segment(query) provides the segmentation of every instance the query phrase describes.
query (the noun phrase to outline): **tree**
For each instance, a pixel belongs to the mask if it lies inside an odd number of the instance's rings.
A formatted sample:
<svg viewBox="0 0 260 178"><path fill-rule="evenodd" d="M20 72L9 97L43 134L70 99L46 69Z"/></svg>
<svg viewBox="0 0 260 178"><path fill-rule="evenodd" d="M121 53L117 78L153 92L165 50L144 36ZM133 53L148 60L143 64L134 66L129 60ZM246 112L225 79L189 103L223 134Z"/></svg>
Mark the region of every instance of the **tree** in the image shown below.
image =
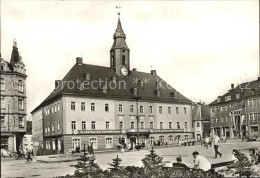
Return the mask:
<svg viewBox="0 0 260 178"><path fill-rule="evenodd" d="M85 145L84 143L84 147L82 151L83 151L83 155L79 158L77 159L78 163L74 166L77 168L74 175L79 177L83 176L92 177L92 176L94 177L98 175L102 171L98 164L93 162L96 160L95 156L88 156L86 150Z"/></svg>
<svg viewBox="0 0 260 178"><path fill-rule="evenodd" d="M142 162L144 165L144 172L147 177L155 178L156 177L162 177L163 175L163 168L164 164L162 163L163 157L160 156L156 154L152 146L152 151L151 149L150 154L146 155L146 156L143 160L142 158Z"/></svg>

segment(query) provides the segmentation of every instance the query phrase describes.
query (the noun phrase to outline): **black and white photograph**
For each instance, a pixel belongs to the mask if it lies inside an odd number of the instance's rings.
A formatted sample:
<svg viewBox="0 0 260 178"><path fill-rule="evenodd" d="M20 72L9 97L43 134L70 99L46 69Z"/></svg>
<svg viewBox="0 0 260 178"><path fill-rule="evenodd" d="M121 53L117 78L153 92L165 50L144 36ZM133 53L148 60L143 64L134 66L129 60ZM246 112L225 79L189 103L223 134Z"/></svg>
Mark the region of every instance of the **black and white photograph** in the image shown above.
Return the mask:
<svg viewBox="0 0 260 178"><path fill-rule="evenodd" d="M259 0L148 0L144 1L132 0L119 1L91 0L0 0L0 52L1 68L0 72L1 86L1 178L31 177L48 178L134 178L209 177L213 178L230 177L260 177L260 107Z"/></svg>

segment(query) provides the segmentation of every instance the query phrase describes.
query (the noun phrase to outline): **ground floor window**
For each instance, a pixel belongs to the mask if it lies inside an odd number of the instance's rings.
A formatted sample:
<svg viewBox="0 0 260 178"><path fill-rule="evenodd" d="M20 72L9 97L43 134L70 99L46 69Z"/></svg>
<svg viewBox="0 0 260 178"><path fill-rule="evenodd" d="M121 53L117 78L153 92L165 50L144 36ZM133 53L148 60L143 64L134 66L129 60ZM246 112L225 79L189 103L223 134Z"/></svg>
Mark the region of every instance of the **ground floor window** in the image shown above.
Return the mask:
<svg viewBox="0 0 260 178"><path fill-rule="evenodd" d="M181 135L177 135L175 138L175 143L177 140L178 144L181 139Z"/></svg>
<svg viewBox="0 0 260 178"><path fill-rule="evenodd" d="M52 146L54 147L52 147L54 151L56 148L55 139L52 140Z"/></svg>
<svg viewBox="0 0 260 178"><path fill-rule="evenodd" d="M172 143L173 141L173 135L169 135L168 137L169 143Z"/></svg>
<svg viewBox="0 0 260 178"><path fill-rule="evenodd" d="M46 141L46 149L50 149L50 141Z"/></svg>
<svg viewBox="0 0 260 178"><path fill-rule="evenodd" d="M92 143L93 149L97 149L97 138L90 138L89 140L90 146Z"/></svg>
<svg viewBox="0 0 260 178"><path fill-rule="evenodd" d="M155 141L154 137L150 137L149 142L150 140L150 145L154 145L154 139Z"/></svg>
<svg viewBox="0 0 260 178"><path fill-rule="evenodd" d="M164 136L159 136L159 141L162 143L164 143Z"/></svg>
<svg viewBox="0 0 260 178"><path fill-rule="evenodd" d="M257 135L258 131L258 126L251 126L251 131L252 133L256 133Z"/></svg>
<svg viewBox="0 0 260 178"><path fill-rule="evenodd" d="M139 142L139 144L145 146L145 137L140 137Z"/></svg>
<svg viewBox="0 0 260 178"><path fill-rule="evenodd" d="M189 136L190 135L185 135L184 138L186 140L188 140Z"/></svg>
<svg viewBox="0 0 260 178"><path fill-rule="evenodd" d="M113 148L112 138L110 137L109 137L105 139L106 148Z"/></svg>
<svg viewBox="0 0 260 178"><path fill-rule="evenodd" d="M73 138L72 141L72 148L75 149L77 148L75 147L80 147L80 138Z"/></svg>
<svg viewBox="0 0 260 178"><path fill-rule="evenodd" d="M1 149L6 149L7 151L8 147L8 137L2 136L1 137Z"/></svg>

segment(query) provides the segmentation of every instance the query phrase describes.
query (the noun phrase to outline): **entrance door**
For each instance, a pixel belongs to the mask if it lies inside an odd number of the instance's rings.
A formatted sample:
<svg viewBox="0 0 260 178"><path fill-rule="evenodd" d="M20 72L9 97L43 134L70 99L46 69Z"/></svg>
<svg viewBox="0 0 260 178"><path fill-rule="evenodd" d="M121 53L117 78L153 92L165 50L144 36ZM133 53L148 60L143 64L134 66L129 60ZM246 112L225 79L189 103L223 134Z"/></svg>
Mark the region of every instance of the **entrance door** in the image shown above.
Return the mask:
<svg viewBox="0 0 260 178"><path fill-rule="evenodd" d="M197 140L200 141L201 139L201 135L199 134L197 134Z"/></svg>
<svg viewBox="0 0 260 178"><path fill-rule="evenodd" d="M135 144L136 142L136 137L130 137L130 143L134 142Z"/></svg>
<svg viewBox="0 0 260 178"><path fill-rule="evenodd" d="M119 142L120 144L124 144L125 142L125 138L123 137L121 138L119 138Z"/></svg>

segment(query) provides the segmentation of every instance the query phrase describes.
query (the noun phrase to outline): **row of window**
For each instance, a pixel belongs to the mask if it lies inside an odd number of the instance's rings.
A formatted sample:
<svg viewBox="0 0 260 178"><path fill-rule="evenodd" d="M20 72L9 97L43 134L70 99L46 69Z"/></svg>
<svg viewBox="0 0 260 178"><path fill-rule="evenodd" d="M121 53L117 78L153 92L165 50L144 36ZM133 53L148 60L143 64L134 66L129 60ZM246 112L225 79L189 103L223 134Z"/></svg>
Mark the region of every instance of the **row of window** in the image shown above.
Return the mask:
<svg viewBox="0 0 260 178"><path fill-rule="evenodd" d="M18 91L23 93L24 91L24 82L22 80L18 80L18 83L14 82L12 82L12 85L13 89L16 89L14 90L18 89ZM2 78L0 79L1 81L0 80L1 84L1 91L4 91L6 88L5 80Z"/></svg>
<svg viewBox="0 0 260 178"><path fill-rule="evenodd" d="M85 102L81 102L81 111L85 111L86 110L86 106ZM124 105L120 104L119 103L118 108L119 113L123 113L123 106ZM76 110L76 103L72 101L71 104L71 110ZM104 107L104 110L107 112L109 112L109 104L106 103ZM144 106L140 105L142 106L139 106L139 113L144 113ZM91 103L90 111L91 109L91 111L95 111L95 103ZM134 105L130 105L130 113L134 113ZM153 114L153 106L149 106L149 113L152 114ZM163 112L163 107L161 106L159 106L159 113L162 114ZM168 107L168 114L171 114L172 112L172 107ZM179 107L176 107L176 114L179 114ZM185 115L186 113L187 115L187 110L185 106L183 109Z"/></svg>
<svg viewBox="0 0 260 178"><path fill-rule="evenodd" d="M260 117L260 113L250 113L249 116L249 120L253 121L254 120L258 120Z"/></svg>
<svg viewBox="0 0 260 178"><path fill-rule="evenodd" d="M73 130L77 130L77 126L76 121L71 121L71 129ZM90 129L95 130L96 128L96 123L95 121L91 121ZM86 121L82 121L81 124L81 129L84 130L87 128L86 123ZM135 129L136 125L134 121L131 121L130 124L130 129ZM108 131L110 128L110 123L111 122L107 121L105 123L105 127ZM124 122L122 121L119 122L119 127L120 129L124 129ZM144 122L140 122L140 124L139 128L143 129L146 128ZM168 129L173 129L173 126L172 122L169 122ZM150 122L150 129L154 129L154 122ZM176 128L179 129L181 128L179 122L177 122ZM164 129L163 126L163 122L160 122L160 129ZM187 129L187 122L185 122L185 129Z"/></svg>
<svg viewBox="0 0 260 178"><path fill-rule="evenodd" d="M15 98L12 98L12 105L7 104L7 106L6 108L5 97L1 96L1 109L8 109L8 106L10 110L11 108L11 105L13 109L15 109L16 105L15 107L15 104L17 101L15 101ZM22 98L18 98L18 108L20 110L24 110L24 99Z"/></svg>
<svg viewBox="0 0 260 178"><path fill-rule="evenodd" d="M174 139L173 135L169 135L168 138L168 140L164 138L166 137L162 135L159 136L159 141L162 143L169 142L167 143L172 143L176 140L180 141L180 136L176 136ZM58 140L57 146L54 138L52 141L47 141L46 142L46 149L51 149L56 150L57 148L56 146L60 147L59 146L60 142ZM75 150L78 146L81 150L80 145L81 147L81 138L72 138L72 149L74 149ZM113 148L113 137L108 137L110 136L106 137L105 138L105 148ZM93 146L94 149L97 149L98 147L98 142L97 137L90 137L89 140L89 144ZM150 145L154 145L155 141L156 141L154 137L152 136L153 137L149 137L149 143ZM119 143L125 143L125 138L119 138ZM140 138L140 143L145 143L145 138L141 137ZM189 135L184 135L184 139L186 140L189 139ZM51 146L51 142L52 142L52 149Z"/></svg>
<svg viewBox="0 0 260 178"><path fill-rule="evenodd" d="M257 104L257 99L248 99L248 106L256 106ZM260 105L260 100L259 103Z"/></svg>
<svg viewBox="0 0 260 178"><path fill-rule="evenodd" d="M17 125L16 123L16 119L15 116L12 116L12 118L9 118L9 127L12 127ZM22 128L24 127L24 120L23 116L19 116L18 118L18 126ZM6 125L5 119L5 115L1 115L1 127L5 127ZM10 122L10 119L12 119L12 122Z"/></svg>
<svg viewBox="0 0 260 178"><path fill-rule="evenodd" d="M50 133L51 131L54 132L55 130L55 125L53 122L51 125L51 129L50 131L50 126L46 126L45 129L45 133ZM60 125L61 127L60 122L58 122L57 125L57 129L59 132L60 129Z"/></svg>
<svg viewBox="0 0 260 178"><path fill-rule="evenodd" d="M53 106L49 106L45 108L45 114L47 115L51 113L55 113L60 110L60 104L58 103L56 104L51 105Z"/></svg>
<svg viewBox="0 0 260 178"><path fill-rule="evenodd" d="M228 111L228 109L232 107L233 105L232 104L228 106L224 106L213 108L215 107L211 108L211 112L213 113L216 112L214 111L219 112L219 108L221 111L227 110L226 111ZM248 99L248 106L256 106L257 104L257 99ZM260 105L260 101L259 99L259 103Z"/></svg>
<svg viewBox="0 0 260 178"><path fill-rule="evenodd" d="M253 121L254 120L258 120L259 117L260 119L260 113L253 113L253 112L248 115L249 120ZM212 122L213 124L215 120L215 123L224 122L229 122L228 117L222 117L220 121L220 118L215 118L217 119L212 118ZM231 116L230 118L230 122L234 122L234 116Z"/></svg>
<svg viewBox="0 0 260 178"><path fill-rule="evenodd" d="M229 122L229 118L228 120L229 117L222 117L220 121L220 118L214 118L216 119L212 118L211 121L213 124L215 120L215 123L224 122ZM234 116L231 116L230 118L230 122L234 122Z"/></svg>
<svg viewBox="0 0 260 178"><path fill-rule="evenodd" d="M211 109L211 113L222 111L228 111L232 106L233 108L233 104L228 105L219 107L215 107L217 108L213 107Z"/></svg>

